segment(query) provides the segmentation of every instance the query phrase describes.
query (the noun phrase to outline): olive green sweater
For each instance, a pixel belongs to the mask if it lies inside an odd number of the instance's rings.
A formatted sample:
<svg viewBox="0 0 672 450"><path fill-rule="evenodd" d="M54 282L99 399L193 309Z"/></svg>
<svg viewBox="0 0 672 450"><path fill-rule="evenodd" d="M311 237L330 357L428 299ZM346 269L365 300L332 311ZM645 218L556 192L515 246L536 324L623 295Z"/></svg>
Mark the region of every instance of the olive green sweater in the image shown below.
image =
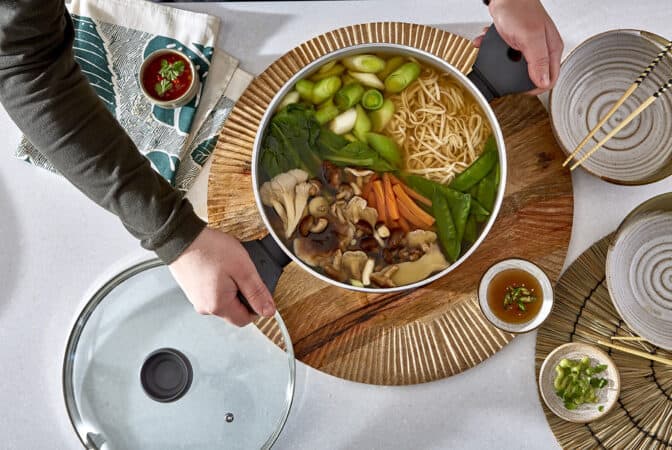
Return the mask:
<svg viewBox="0 0 672 450"><path fill-rule="evenodd" d="M205 225L195 214L189 202L154 171L116 120L108 111L89 84L74 59L73 45L74 29L63 0L0 0L0 101L10 116L26 136L73 185L98 204L118 216L128 231L141 241L143 247L155 251L164 262L170 263L193 241Z"/></svg>

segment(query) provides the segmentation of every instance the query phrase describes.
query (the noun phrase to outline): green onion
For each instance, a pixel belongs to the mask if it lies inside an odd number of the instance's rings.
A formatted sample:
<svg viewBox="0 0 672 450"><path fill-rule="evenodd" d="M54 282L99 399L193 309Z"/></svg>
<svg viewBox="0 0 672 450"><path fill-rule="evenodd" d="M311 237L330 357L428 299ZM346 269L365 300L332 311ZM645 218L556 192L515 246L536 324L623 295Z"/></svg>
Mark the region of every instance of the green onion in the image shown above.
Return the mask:
<svg viewBox="0 0 672 450"><path fill-rule="evenodd" d="M305 101L312 102L313 96L313 91L315 84L308 80L303 79L296 82L295 89L299 94L301 99Z"/></svg>
<svg viewBox="0 0 672 450"><path fill-rule="evenodd" d="M293 91L292 91L285 96L278 106L278 110L282 109L291 104L298 103L300 99L300 95L297 90Z"/></svg>
<svg viewBox="0 0 672 450"><path fill-rule="evenodd" d="M363 93L361 100L362 106L368 110L377 110L381 108L383 104L384 100L383 96L381 92L375 89L370 89Z"/></svg>
<svg viewBox="0 0 672 450"><path fill-rule="evenodd" d="M386 87L381 80L377 76L372 73L356 72L351 71L347 73L355 79L365 86L382 90Z"/></svg>
<svg viewBox="0 0 672 450"><path fill-rule="evenodd" d="M336 93L334 97L334 101L339 110L343 111L352 107L359 103L364 93L364 88L361 84L357 83L352 83L344 86Z"/></svg>
<svg viewBox="0 0 672 450"><path fill-rule="evenodd" d="M312 100L314 104L320 104L334 96L341 86L341 81L340 77L336 76L332 76L321 80L315 83L314 88L312 94Z"/></svg>
<svg viewBox="0 0 672 450"><path fill-rule="evenodd" d="M380 109L371 112L369 116L371 120L372 126L373 131L377 132L381 132L387 125L394 115L395 111L395 107L393 102L389 99L385 99Z"/></svg>
<svg viewBox="0 0 672 450"><path fill-rule="evenodd" d="M329 127L332 132L341 135L348 133L353 129L356 121L357 114L355 108L351 108L335 117L330 123Z"/></svg>
<svg viewBox="0 0 672 450"><path fill-rule="evenodd" d="M403 65L406 60L403 56L394 56L387 60L385 64L385 68L381 71L377 73L378 77L383 80L387 78L388 76L402 65Z"/></svg>
<svg viewBox="0 0 672 450"><path fill-rule="evenodd" d="M356 105L355 107L357 115L353 131L353 133L361 142L366 142L366 136L369 131L371 131L372 125L371 121L369 117L364 110L360 105Z"/></svg>
<svg viewBox="0 0 672 450"><path fill-rule="evenodd" d="M339 109L334 105L333 101L329 100L320 105L320 106L315 113L315 119L322 125L323 125L335 118L339 113Z"/></svg>
<svg viewBox="0 0 672 450"><path fill-rule="evenodd" d="M365 55L358 55L347 57L342 60L343 64L351 71L369 73L374 73L382 71L385 67L385 62L383 59L373 55L363 54Z"/></svg>
<svg viewBox="0 0 672 450"><path fill-rule="evenodd" d="M414 81L419 77L421 69L419 64L413 62L409 62L404 64L388 76L385 80L385 89L386 91L394 94L399 93L405 89Z"/></svg>
<svg viewBox="0 0 672 450"><path fill-rule="evenodd" d="M591 374L597 370L607 366L601 365L591 367L589 358L585 357L580 360L563 359L555 366L556 376L554 380L554 386L556 393L563 401L564 405L568 410L572 410L585 403L595 403L599 400L596 391L605 387L608 383L607 378L592 377Z"/></svg>
<svg viewBox="0 0 672 450"><path fill-rule="evenodd" d="M345 71L345 67L339 64L335 64L327 70L323 72L322 69L315 74L310 77L310 80L316 82L332 76L339 76Z"/></svg>

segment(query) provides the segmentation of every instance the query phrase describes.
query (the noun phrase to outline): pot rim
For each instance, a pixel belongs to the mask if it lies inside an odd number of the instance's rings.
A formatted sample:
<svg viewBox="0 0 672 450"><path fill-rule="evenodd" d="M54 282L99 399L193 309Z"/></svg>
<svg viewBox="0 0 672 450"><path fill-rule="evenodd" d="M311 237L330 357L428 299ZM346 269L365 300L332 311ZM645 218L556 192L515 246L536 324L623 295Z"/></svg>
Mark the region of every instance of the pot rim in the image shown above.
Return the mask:
<svg viewBox="0 0 672 450"><path fill-rule="evenodd" d="M437 280L456 269L469 258L486 238L496 220L502 205L506 186L507 172L506 150L502 131L494 112L483 95L467 77L452 65L434 54L406 45L387 43L366 43L341 48L328 53L316 59L298 71L278 90L266 109L259 124L254 142L251 169L253 188L256 205L266 228L276 243L295 263L315 277L332 285L353 291L377 294L398 292L420 288ZM409 55L452 75L477 101L488 119L497 143L500 165L500 183L498 187L496 201L488 221L475 242L460 258L443 270L415 283L391 288L382 288L360 287L340 282L321 274L297 257L281 240L271 225L260 197L259 174L258 168L261 144L265 130L279 103L292 88L296 82L323 64L350 54L361 53L365 51L399 53Z"/></svg>

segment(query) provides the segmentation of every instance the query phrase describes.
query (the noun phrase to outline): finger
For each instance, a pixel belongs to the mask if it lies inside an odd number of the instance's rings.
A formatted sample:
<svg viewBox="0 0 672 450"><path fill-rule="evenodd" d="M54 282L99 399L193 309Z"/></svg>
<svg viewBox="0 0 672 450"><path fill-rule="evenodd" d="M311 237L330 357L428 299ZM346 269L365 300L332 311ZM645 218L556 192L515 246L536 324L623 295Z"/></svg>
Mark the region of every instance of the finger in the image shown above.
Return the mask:
<svg viewBox="0 0 672 450"><path fill-rule="evenodd" d="M261 279L256 269L249 256L245 255L244 262L241 262L232 276L233 279L241 293L243 294L252 308L256 313L265 317L271 317L275 312L275 305L270 293Z"/></svg>
<svg viewBox="0 0 672 450"><path fill-rule="evenodd" d="M547 46L545 32L540 33L531 34L520 40L521 44L520 50L527 61L528 67L528 71L530 78L537 87L545 90L550 87L550 61L549 52Z"/></svg>
<svg viewBox="0 0 672 450"><path fill-rule="evenodd" d="M473 39L472 43L476 48L480 48L482 42L484 37L484 35L479 35L479 36Z"/></svg>
<svg viewBox="0 0 672 450"><path fill-rule="evenodd" d="M552 22L547 22L546 27L547 46L549 50L550 68L550 87L552 87L556 82L559 76L561 63L561 58L564 47L562 39L558 31Z"/></svg>
<svg viewBox="0 0 672 450"><path fill-rule="evenodd" d="M224 319L239 327L245 326L255 320L256 316L252 314L236 299L232 298L222 303L224 303L211 313L214 315Z"/></svg>

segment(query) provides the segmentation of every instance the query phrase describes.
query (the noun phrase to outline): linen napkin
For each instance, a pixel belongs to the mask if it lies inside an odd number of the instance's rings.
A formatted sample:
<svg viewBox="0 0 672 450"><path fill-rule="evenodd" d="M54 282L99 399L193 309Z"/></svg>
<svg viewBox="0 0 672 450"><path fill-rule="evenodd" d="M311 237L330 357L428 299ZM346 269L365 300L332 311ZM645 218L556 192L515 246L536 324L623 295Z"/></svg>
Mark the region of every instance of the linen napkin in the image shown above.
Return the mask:
<svg viewBox="0 0 672 450"><path fill-rule="evenodd" d="M75 57L85 75L110 112L116 117L142 153L150 160L153 168L174 185L184 190L188 189L214 149L218 133L237 99L227 97L226 91L232 77L237 70L238 61L215 47L220 24L218 17L176 9L150 2L135 0L75 0L68 6L75 28ZM144 57L161 48L175 48L187 54L195 65L201 82L201 90L189 104L177 109L168 109L153 105L143 96L138 80L138 71ZM56 172L48 160L24 136L16 152L16 156L35 165Z"/></svg>

